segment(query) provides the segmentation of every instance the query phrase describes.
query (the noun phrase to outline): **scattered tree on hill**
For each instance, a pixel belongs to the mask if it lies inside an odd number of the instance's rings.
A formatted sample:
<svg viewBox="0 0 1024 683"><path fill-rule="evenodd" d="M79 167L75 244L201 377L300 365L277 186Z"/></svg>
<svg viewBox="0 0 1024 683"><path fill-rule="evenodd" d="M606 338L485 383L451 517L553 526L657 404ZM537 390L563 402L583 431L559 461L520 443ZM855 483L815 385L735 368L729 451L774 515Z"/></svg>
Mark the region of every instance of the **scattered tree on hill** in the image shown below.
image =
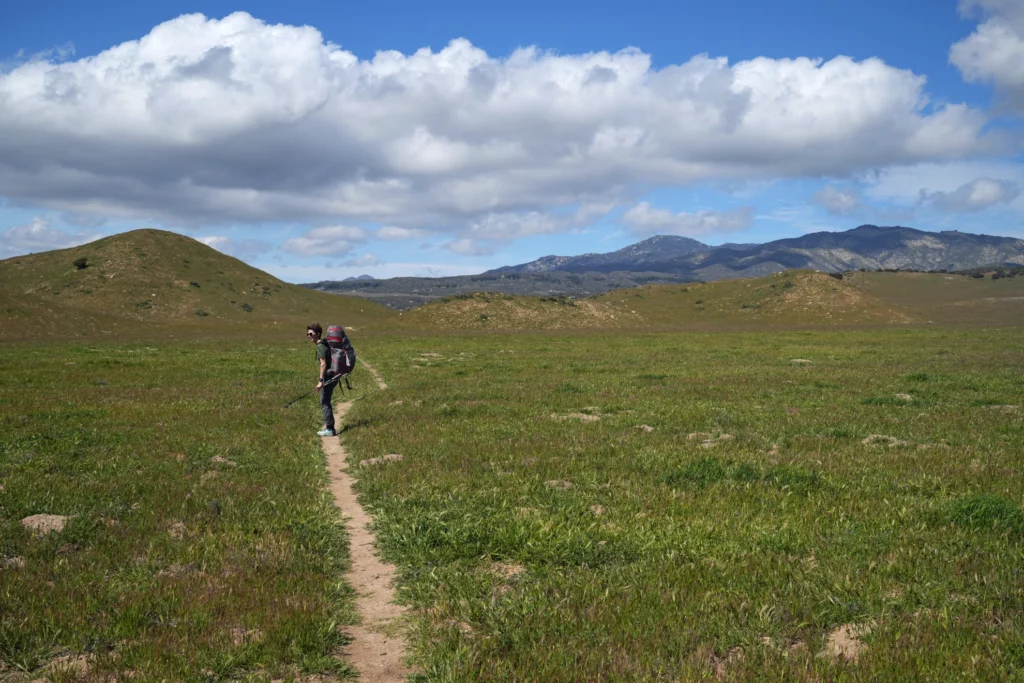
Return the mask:
<svg viewBox="0 0 1024 683"><path fill-rule="evenodd" d="M87 257L81 257L73 261L73 265L80 270L85 268L88 266Z"/></svg>

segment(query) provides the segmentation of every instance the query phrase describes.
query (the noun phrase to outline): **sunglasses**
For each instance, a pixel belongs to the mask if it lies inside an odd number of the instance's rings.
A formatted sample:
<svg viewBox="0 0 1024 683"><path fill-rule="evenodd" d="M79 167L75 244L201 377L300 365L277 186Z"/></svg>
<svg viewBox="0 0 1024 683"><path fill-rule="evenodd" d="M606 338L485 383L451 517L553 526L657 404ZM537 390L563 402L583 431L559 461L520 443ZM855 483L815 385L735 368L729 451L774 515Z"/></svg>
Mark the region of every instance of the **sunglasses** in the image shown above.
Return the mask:
<svg viewBox="0 0 1024 683"><path fill-rule="evenodd" d="M307 337L311 338L314 337L315 337L315 333L310 331L311 332L307 332Z"/></svg>

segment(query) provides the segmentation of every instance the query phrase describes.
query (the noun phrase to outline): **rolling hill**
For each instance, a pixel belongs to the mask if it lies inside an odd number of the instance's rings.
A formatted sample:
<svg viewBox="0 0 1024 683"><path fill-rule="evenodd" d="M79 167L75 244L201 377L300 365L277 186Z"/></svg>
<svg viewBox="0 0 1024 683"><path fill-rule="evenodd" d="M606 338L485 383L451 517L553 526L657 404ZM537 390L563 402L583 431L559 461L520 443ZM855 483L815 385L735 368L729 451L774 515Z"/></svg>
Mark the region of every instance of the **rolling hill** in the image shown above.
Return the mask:
<svg viewBox="0 0 1024 683"><path fill-rule="evenodd" d="M77 247L0 260L0 339L11 340L66 336L136 336L158 333L183 334L275 332L291 335L296 328L318 319L323 324L333 320L354 327L395 316L390 310L363 299L328 295L282 281L186 236L161 230L145 229L119 234Z"/></svg>
<svg viewBox="0 0 1024 683"><path fill-rule="evenodd" d="M850 327L922 324L927 321L919 313L884 301L840 279L812 271L790 271L760 278L679 285L650 285L636 288L615 290L593 298L579 299L564 297L525 297L499 293L466 294L449 297L403 313L400 318L387 322L394 329L441 331L453 330L580 329L666 330L759 329L803 327Z"/></svg>

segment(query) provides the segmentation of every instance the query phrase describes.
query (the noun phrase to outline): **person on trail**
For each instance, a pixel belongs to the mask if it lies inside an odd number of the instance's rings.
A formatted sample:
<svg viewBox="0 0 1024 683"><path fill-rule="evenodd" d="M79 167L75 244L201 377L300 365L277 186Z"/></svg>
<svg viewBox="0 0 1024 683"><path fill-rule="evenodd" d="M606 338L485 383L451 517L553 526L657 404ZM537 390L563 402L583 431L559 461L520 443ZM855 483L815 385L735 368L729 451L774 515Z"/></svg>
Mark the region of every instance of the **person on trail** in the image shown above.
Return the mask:
<svg viewBox="0 0 1024 683"><path fill-rule="evenodd" d="M307 338L316 345L316 356L318 364L318 382L315 388L320 390L320 402L322 407L324 423L323 429L316 433L320 436L336 436L335 423L331 402L331 397L337 382L331 382L332 376L330 370L330 350L326 342L321 338L322 328L318 322L307 326Z"/></svg>

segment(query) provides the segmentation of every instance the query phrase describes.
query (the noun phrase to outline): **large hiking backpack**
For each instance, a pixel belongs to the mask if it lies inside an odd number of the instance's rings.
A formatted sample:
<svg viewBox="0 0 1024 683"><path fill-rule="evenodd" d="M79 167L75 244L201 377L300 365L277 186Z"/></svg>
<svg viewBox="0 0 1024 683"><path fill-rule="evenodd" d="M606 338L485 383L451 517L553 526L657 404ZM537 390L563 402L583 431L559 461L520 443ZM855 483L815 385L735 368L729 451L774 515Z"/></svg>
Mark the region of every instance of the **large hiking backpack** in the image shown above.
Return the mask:
<svg viewBox="0 0 1024 683"><path fill-rule="evenodd" d="M355 368L356 354L342 326L338 325L328 325L325 341L330 352L330 360L329 371L332 376L349 375Z"/></svg>

